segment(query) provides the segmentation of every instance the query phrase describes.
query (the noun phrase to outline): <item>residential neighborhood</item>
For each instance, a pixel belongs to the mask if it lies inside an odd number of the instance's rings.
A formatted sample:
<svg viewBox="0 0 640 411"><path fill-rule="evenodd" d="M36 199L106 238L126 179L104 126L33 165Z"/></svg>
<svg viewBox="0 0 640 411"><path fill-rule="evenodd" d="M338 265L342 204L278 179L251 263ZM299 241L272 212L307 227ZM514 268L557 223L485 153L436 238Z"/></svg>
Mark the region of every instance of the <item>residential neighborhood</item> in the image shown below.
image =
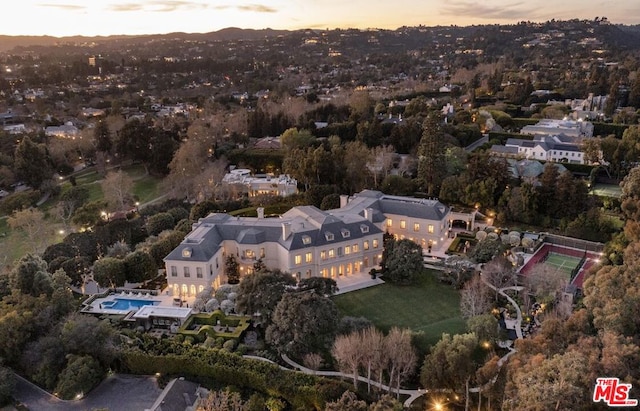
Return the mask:
<svg viewBox="0 0 640 411"><path fill-rule="evenodd" d="M510 24L405 26L394 29L225 29L210 32L84 37L0 36L0 408L10 410L86 409L129 410L545 410L600 409L602 405L632 405L640 396L640 322L637 315L640 220L640 28L602 18L520 22ZM601 380L624 384L627 402L618 404ZM253 5L236 7L247 12L278 13ZM162 6L119 7L167 13Z"/></svg>

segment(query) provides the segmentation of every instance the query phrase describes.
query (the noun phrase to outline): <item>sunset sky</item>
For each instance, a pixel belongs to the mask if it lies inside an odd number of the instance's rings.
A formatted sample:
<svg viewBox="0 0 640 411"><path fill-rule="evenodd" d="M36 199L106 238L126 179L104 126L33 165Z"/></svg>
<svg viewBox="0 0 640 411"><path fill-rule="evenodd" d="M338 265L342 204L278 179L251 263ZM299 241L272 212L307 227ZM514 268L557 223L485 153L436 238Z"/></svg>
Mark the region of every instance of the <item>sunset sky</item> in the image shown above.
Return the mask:
<svg viewBox="0 0 640 411"><path fill-rule="evenodd" d="M58 36L79 35L150 34L176 32L209 32L227 27L288 29L311 28L384 28L393 29L405 25L461 25L503 23L515 23L522 20L543 21L553 19L592 19L598 16L606 16L613 23L640 24L640 0L545 0L531 1L509 0L486 0L482 2L467 0L409 0L391 1L369 0L225 0L12 0L10 7L4 7L0 28L0 34L15 35L49 35Z"/></svg>

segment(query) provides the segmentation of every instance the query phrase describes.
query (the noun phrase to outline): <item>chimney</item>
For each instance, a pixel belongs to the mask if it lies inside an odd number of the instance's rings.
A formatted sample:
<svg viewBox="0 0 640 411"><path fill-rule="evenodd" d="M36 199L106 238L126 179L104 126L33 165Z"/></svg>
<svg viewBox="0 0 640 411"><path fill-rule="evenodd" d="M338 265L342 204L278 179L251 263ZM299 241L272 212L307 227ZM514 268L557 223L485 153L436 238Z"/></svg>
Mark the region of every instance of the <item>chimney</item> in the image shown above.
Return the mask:
<svg viewBox="0 0 640 411"><path fill-rule="evenodd" d="M260 219L264 218L264 208L262 207L258 207L257 210L257 217Z"/></svg>
<svg viewBox="0 0 640 411"><path fill-rule="evenodd" d="M368 221L373 222L373 209L371 208L366 208L364 211L364 216Z"/></svg>
<svg viewBox="0 0 640 411"><path fill-rule="evenodd" d="M347 195L340 195L340 208L342 208L346 206L348 204L349 200L349 196Z"/></svg>
<svg viewBox="0 0 640 411"><path fill-rule="evenodd" d="M282 225L282 231L283 241L286 241L289 236L291 233L291 224L288 222L283 222Z"/></svg>

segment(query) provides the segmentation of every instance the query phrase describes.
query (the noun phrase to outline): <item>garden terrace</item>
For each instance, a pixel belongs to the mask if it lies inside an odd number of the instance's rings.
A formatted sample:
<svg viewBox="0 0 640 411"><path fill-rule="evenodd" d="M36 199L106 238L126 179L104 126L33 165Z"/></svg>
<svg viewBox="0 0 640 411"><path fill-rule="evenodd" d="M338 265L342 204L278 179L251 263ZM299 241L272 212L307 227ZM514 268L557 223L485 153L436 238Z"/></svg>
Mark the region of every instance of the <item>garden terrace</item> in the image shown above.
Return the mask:
<svg viewBox="0 0 640 411"><path fill-rule="evenodd" d="M250 317L244 316L226 316L220 309L210 313L204 313L194 314L189 317L178 330L179 335L198 337L199 340L204 341L209 336L213 338L221 337L227 339L231 339L240 340L243 333L247 330L250 325Z"/></svg>

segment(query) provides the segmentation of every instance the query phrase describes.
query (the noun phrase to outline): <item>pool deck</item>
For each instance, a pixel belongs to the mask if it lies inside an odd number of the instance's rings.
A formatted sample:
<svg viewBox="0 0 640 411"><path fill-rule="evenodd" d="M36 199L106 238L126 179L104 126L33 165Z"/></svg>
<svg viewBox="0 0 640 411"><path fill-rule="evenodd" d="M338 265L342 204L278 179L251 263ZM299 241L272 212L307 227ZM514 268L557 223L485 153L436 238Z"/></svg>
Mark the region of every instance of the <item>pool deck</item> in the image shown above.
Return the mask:
<svg viewBox="0 0 640 411"><path fill-rule="evenodd" d="M174 297L169 295L151 295L147 293L125 292L110 294L105 297L96 298L83 310L84 312L104 314L115 315L125 315L132 311L137 311L146 305L142 305L140 308L118 309L107 308L104 304L114 302L118 299L124 299L150 303L148 305L159 307L173 307L173 301Z"/></svg>

